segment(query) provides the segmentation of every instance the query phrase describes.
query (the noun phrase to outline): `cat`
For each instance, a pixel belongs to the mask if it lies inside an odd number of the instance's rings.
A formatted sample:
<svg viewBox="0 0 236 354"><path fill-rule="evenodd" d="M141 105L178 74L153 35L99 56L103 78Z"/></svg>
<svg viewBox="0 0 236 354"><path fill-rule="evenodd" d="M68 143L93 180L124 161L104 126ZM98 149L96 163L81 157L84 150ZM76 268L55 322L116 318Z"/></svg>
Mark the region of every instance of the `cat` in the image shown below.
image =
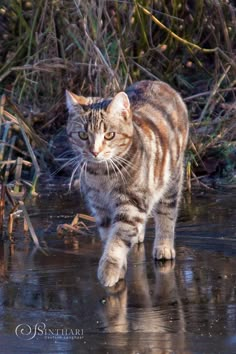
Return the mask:
<svg viewBox="0 0 236 354"><path fill-rule="evenodd" d="M69 116L67 126L67 133L75 155L74 161L75 167L72 174L72 179L78 173L81 190L95 219L101 238L104 243L104 250L98 266L98 278L103 286L110 287L126 276L128 251L136 243L143 242L147 219L152 214L155 220L156 229L153 250L153 259L158 260L169 260L175 258L174 237L179 202L181 197L184 167L184 155L188 139L189 124L187 109L180 95L165 82L144 80L131 85L125 92L119 92L112 98L107 99L78 96L68 91L66 93L66 99Z"/></svg>

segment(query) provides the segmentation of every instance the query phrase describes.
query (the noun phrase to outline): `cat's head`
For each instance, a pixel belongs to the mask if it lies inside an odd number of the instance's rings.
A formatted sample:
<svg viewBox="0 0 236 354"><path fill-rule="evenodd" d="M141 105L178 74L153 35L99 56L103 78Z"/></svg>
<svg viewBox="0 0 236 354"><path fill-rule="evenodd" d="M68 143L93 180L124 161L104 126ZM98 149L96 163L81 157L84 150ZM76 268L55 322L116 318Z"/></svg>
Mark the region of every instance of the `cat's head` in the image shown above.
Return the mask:
<svg viewBox="0 0 236 354"><path fill-rule="evenodd" d="M130 107L129 97L123 92L118 93L115 97L106 104L102 103L102 101L98 102L92 98L87 98L82 96L78 96L66 90L66 100L69 113L69 117L67 125L67 132L73 148L75 152L79 152L86 160L94 162L99 162L111 159L115 157L125 155L132 142L133 132L132 113Z"/></svg>

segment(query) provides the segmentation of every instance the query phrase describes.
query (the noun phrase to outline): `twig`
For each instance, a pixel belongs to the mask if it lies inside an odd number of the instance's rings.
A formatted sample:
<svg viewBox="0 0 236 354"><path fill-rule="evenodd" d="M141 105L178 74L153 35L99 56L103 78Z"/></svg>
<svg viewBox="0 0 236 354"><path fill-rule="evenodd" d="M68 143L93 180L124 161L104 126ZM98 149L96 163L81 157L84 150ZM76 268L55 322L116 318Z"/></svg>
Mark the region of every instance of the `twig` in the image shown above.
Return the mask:
<svg viewBox="0 0 236 354"><path fill-rule="evenodd" d="M198 120L200 122L202 121L209 106L212 98L214 97L221 84L231 67L232 66L228 66L227 68L218 81L214 86L207 101L205 106L204 107Z"/></svg>
<svg viewBox="0 0 236 354"><path fill-rule="evenodd" d="M210 95L212 92L213 91L207 91L203 92L189 96L185 98L184 99L185 102L187 102L199 97L206 96ZM236 91L236 87L231 88L220 89L216 92L224 93L225 92Z"/></svg>
<svg viewBox="0 0 236 354"><path fill-rule="evenodd" d="M162 29L163 29L167 32L174 38L183 44L194 48L205 53L212 53L216 52L219 48L218 47L210 49L206 48L202 48L196 44L193 43L179 36L167 27L153 15L150 11L145 8L140 4L136 2L137 6L142 9L143 12L147 15Z"/></svg>
<svg viewBox="0 0 236 354"><path fill-rule="evenodd" d="M0 187L0 235L2 235L3 229L4 214L5 204L5 187L4 183L1 182Z"/></svg>
<svg viewBox="0 0 236 354"><path fill-rule="evenodd" d="M86 214L83 214L79 213L78 216L83 219L93 222L97 221L96 220L95 218Z"/></svg>
<svg viewBox="0 0 236 354"><path fill-rule="evenodd" d="M214 188L212 188L207 185L201 181L199 179L194 173L192 170L191 172L194 179L198 184L202 186L206 189L209 190L214 191Z"/></svg>
<svg viewBox="0 0 236 354"><path fill-rule="evenodd" d="M187 40L179 36L167 27L160 21L148 10L136 1L137 6L142 9L142 11L152 19L154 23L156 23L160 28L164 30L171 36L177 40L181 43L189 47L193 48L204 53L220 53L224 59L230 63L230 65L236 68L236 64L235 63L222 49L218 47L212 48L203 48L198 45Z"/></svg>
<svg viewBox="0 0 236 354"><path fill-rule="evenodd" d="M131 59L132 62L145 73L150 77L155 80L160 81L160 79L156 76L153 74L148 70L139 64L135 61Z"/></svg>
<svg viewBox="0 0 236 354"><path fill-rule="evenodd" d="M39 243L38 238L36 234L32 224L30 218L26 209L23 201L19 201L19 204L24 214L24 217L29 229L29 231L36 247L39 248L41 248Z"/></svg>

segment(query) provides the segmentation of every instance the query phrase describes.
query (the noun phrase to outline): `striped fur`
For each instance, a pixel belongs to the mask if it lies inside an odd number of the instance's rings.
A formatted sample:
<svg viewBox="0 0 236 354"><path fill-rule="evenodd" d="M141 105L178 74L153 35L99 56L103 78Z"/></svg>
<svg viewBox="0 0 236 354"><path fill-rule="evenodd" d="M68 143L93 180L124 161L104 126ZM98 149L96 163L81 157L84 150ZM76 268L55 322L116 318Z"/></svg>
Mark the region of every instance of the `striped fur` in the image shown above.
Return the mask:
<svg viewBox="0 0 236 354"><path fill-rule="evenodd" d="M67 103L69 114L67 130L75 155L73 162L75 166L72 179L76 173L79 177L81 189L96 220L101 237L104 242L104 251L99 263L98 272L98 278L104 286L112 286L125 275L127 266L127 255L130 248L136 243L144 241L145 225L148 217L152 212L156 225L156 232L153 250L153 259L175 259L174 234L179 202L181 195L183 175L183 160L188 137L188 117L186 107L178 93L165 83L156 81L141 81L128 88L126 92L119 93L112 99L87 98L67 92Z"/></svg>

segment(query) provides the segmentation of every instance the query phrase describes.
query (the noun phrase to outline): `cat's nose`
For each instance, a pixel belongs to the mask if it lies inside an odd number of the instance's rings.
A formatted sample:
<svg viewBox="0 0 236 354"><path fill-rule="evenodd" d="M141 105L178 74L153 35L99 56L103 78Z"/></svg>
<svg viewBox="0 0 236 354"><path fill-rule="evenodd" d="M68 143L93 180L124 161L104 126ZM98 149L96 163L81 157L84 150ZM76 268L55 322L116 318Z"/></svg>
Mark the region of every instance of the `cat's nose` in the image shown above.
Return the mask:
<svg viewBox="0 0 236 354"><path fill-rule="evenodd" d="M92 155L95 157L97 157L99 153L98 151L91 151Z"/></svg>

